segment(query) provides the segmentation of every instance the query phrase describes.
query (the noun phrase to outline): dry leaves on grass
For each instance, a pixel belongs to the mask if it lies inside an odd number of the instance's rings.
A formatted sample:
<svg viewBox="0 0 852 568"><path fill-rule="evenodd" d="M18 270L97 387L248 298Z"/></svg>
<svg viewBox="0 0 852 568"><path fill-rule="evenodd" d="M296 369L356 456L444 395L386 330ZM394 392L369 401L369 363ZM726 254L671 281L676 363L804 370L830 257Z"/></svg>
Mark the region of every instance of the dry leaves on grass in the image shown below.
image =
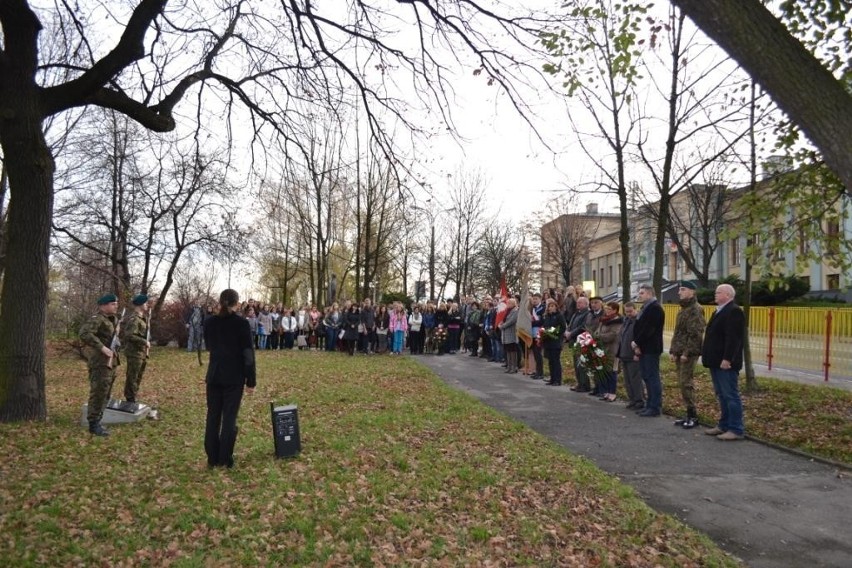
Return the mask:
<svg viewBox="0 0 852 568"><path fill-rule="evenodd" d="M707 540L668 517L656 514L610 477L539 436L442 384L421 366L406 358L354 357L316 353L259 353L258 391L243 400L235 470L206 470L201 442L205 411L203 373L192 354L173 350L157 350L142 385L143 398L157 405L163 420L116 427L108 440L89 437L79 425L80 406L86 397L85 369L76 359L51 359L48 386L50 420L45 424L0 425L0 448L10 459L0 464L0 555L21 564L107 564L127 566L207 565L434 566L654 566L735 565ZM294 460L273 460L269 400L299 405L303 452Z"/></svg>

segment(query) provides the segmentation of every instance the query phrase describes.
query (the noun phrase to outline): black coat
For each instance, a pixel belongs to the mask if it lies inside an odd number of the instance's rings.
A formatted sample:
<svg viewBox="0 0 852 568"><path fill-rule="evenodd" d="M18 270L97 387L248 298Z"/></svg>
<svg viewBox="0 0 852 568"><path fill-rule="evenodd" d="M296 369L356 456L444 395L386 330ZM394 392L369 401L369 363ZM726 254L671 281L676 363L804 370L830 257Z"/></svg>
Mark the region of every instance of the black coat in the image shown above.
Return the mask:
<svg viewBox="0 0 852 568"><path fill-rule="evenodd" d="M658 355L663 353L663 328L665 320L665 313L659 301L654 300L643 307L641 312L634 325L634 341L640 349L642 354Z"/></svg>
<svg viewBox="0 0 852 568"><path fill-rule="evenodd" d="M744 314L740 307L732 301L711 316L706 329L702 351L702 363L705 368L719 368L723 359L731 362L731 369L737 371L741 370L743 363L743 348L745 324Z"/></svg>
<svg viewBox="0 0 852 568"><path fill-rule="evenodd" d="M252 338L248 321L235 313L211 317L206 320L204 326L204 336L207 348L210 352L210 358L205 381L210 385L223 386L245 385L253 389L256 385L256 369Z"/></svg>
<svg viewBox="0 0 852 568"><path fill-rule="evenodd" d="M356 310L346 311L343 317L343 323L342 328L344 332L344 336L343 339L349 341L357 341L359 336L358 330L358 326L361 321L361 314Z"/></svg>
<svg viewBox="0 0 852 568"><path fill-rule="evenodd" d="M545 338L542 342L542 348L549 350L558 350L562 348L563 340L563 335L567 328L564 316L559 312L553 313L545 313L541 323L541 329L545 329L556 328L557 338Z"/></svg>

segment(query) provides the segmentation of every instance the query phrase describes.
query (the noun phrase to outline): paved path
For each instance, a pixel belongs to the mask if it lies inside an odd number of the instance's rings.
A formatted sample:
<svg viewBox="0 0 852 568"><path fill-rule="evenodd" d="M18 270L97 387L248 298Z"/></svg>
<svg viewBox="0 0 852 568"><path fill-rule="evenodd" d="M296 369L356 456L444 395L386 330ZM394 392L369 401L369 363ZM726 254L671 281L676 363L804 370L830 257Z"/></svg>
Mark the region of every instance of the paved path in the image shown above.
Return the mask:
<svg viewBox="0 0 852 568"><path fill-rule="evenodd" d="M687 431L673 426L670 418L639 418L621 402L605 403L587 395L570 392L567 387L550 387L519 374L505 375L499 365L460 354L417 357L450 385L464 391L562 445L572 453L582 455L634 487L650 506L662 511L707 534L723 548L755 568L852 567L852 473L749 441L724 443L702 433L703 427Z"/></svg>

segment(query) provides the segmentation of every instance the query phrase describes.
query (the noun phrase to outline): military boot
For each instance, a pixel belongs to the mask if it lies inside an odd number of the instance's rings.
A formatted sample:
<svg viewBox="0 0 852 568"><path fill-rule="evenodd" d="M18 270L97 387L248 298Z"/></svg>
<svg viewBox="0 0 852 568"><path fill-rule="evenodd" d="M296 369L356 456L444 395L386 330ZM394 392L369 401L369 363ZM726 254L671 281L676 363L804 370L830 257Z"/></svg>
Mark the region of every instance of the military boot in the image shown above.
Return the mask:
<svg viewBox="0 0 852 568"><path fill-rule="evenodd" d="M89 421L89 432L95 436L104 437L109 436L109 432L106 428L101 425L100 421Z"/></svg>
<svg viewBox="0 0 852 568"><path fill-rule="evenodd" d="M695 408L687 408L687 416L681 425L685 429L692 429L698 425L697 414Z"/></svg>

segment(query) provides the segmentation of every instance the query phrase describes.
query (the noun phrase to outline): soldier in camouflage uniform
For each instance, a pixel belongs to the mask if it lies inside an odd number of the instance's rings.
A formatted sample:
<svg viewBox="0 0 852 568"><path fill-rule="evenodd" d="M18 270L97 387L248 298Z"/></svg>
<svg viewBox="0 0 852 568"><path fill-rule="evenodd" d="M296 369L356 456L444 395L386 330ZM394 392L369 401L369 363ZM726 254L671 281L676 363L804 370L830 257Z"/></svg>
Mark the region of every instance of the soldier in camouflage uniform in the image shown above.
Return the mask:
<svg viewBox="0 0 852 568"><path fill-rule="evenodd" d="M122 322L120 335L126 362L126 374L124 390L125 403L122 407L123 410L135 411L138 391L145 369L150 347L148 339L148 327L147 312L149 297L144 294L138 294L131 300L135 310Z"/></svg>
<svg viewBox="0 0 852 568"><path fill-rule="evenodd" d="M112 386L115 378L115 369L120 363L118 353L113 351L111 347L118 323L117 311L118 307L117 297L111 293L98 299L98 312L82 325L79 335L84 345L84 353L88 361L90 388L87 417L89 425L89 432L97 436L108 436L108 432L100 423L105 409L108 403Z"/></svg>
<svg viewBox="0 0 852 568"><path fill-rule="evenodd" d="M703 335L706 326L703 308L697 301L695 296L696 285L688 281L682 281L678 292L680 300L681 309L677 316L675 328L670 347L670 357L676 365L678 380L682 396L687 412L686 417L676 420L674 424L687 429L693 428L698 425L694 399L694 369L698 358L702 351Z"/></svg>

